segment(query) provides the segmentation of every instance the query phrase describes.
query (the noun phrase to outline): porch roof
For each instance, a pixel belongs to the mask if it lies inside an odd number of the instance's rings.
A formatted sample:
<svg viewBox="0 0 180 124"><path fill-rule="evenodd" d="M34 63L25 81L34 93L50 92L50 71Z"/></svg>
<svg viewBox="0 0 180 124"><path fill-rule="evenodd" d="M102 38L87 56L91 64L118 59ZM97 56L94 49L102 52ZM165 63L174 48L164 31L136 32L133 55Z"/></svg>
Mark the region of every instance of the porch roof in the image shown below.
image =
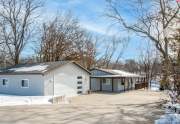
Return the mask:
<svg viewBox="0 0 180 124"><path fill-rule="evenodd" d="M100 74L96 75L91 75L91 77L98 78L104 78L102 77L106 78L105 77L109 78L114 77L124 77L135 78L139 78L137 77L141 78L145 77L145 76L133 73L128 72L123 70L107 69L98 68L95 68L91 70L96 70L101 71L107 73L105 74L104 74L100 75L102 74L98 75Z"/></svg>
<svg viewBox="0 0 180 124"><path fill-rule="evenodd" d="M133 75L102 75L94 76L90 76L93 78L143 78L143 76L140 76L135 74Z"/></svg>

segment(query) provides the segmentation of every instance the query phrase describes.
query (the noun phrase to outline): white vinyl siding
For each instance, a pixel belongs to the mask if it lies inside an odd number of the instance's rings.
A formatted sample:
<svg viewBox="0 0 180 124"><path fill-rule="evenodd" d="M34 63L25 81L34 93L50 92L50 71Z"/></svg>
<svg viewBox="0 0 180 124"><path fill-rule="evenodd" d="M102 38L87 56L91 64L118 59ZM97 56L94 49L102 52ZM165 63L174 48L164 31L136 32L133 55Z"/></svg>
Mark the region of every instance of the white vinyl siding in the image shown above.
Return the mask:
<svg viewBox="0 0 180 124"><path fill-rule="evenodd" d="M44 84L43 76L41 75L0 75L0 79L4 79L2 78L8 79L8 85L9 86L5 87L1 85L0 86L0 93L3 94L17 95L28 96L40 96L44 95L44 87L43 82ZM22 88L21 83L21 81L24 79L28 79L29 81L29 88Z"/></svg>
<svg viewBox="0 0 180 124"><path fill-rule="evenodd" d="M81 94L80 91L84 94L85 92L86 94L89 89L89 75L90 77L89 73L88 73L74 64L70 63L56 69L52 71L45 75L45 95L49 95L53 94L57 96L61 95L69 97L76 96L79 94ZM50 92L49 88L46 88L46 86L51 87L53 87L51 91ZM53 81L53 83L50 83L49 79L52 79ZM81 86L82 86L82 89L79 89L76 87ZM54 87L53 85L54 83Z"/></svg>

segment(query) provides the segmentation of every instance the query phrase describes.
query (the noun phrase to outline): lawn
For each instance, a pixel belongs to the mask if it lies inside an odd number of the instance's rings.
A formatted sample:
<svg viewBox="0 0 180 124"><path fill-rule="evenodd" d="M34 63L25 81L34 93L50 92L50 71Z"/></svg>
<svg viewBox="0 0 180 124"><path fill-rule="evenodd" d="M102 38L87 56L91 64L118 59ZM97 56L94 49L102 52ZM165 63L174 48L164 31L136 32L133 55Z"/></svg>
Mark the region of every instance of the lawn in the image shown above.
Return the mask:
<svg viewBox="0 0 180 124"><path fill-rule="evenodd" d="M48 105L26 106L20 106L0 107L0 123L3 124L12 124L10 123L17 124L42 124L40 123L47 124L153 124L155 119L157 119L163 114L163 110L161 108L160 104L162 103L162 99L166 99L167 96L161 92L156 92L144 90L140 90L136 91L131 91L124 93L95 93L88 95L84 95L72 98L69 105Z"/></svg>

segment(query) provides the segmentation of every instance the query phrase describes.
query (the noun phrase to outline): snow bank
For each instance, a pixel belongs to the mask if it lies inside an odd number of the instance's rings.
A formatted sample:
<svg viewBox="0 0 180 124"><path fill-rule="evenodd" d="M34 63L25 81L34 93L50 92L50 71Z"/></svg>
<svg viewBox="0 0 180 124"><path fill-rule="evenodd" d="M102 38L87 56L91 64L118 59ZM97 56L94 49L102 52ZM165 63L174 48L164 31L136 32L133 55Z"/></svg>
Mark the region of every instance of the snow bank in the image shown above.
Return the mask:
<svg viewBox="0 0 180 124"><path fill-rule="evenodd" d="M69 100L64 96L18 96L12 95L0 94L0 106L8 106L23 105L33 105L48 104L69 104ZM57 102L54 102L55 101Z"/></svg>
<svg viewBox="0 0 180 124"><path fill-rule="evenodd" d="M6 106L21 105L30 105L37 104L35 105L40 104L52 104L52 96L8 96L4 95L6 96L1 95L0 98L0 106Z"/></svg>
<svg viewBox="0 0 180 124"><path fill-rule="evenodd" d="M168 114L161 116L161 118L157 120L155 120L155 124L180 124L180 114Z"/></svg>
<svg viewBox="0 0 180 124"><path fill-rule="evenodd" d="M151 81L151 88L149 88L153 91L159 91L160 87L160 86L159 82L155 81Z"/></svg>

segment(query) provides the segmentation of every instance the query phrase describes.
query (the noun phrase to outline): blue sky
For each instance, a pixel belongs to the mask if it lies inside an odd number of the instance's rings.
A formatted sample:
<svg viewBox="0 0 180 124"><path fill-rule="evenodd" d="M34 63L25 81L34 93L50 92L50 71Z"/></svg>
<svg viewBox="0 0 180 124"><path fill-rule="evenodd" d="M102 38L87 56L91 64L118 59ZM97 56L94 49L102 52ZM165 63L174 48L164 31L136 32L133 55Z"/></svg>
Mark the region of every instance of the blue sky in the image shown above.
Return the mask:
<svg viewBox="0 0 180 124"><path fill-rule="evenodd" d="M117 26L111 26L112 22L106 17L104 15L106 8L106 4L105 0L46 0L45 4L42 10L42 17L43 21L50 20L58 13L56 12L66 12L71 11L74 16L78 18L81 26L89 31L94 33L95 34L104 36L109 37L115 34L121 37L125 35L127 35L127 33L121 31L121 28ZM137 59L139 55L140 51L138 48L140 46L145 43L141 39L136 36L131 34L130 41L128 44L128 47L126 48L122 57L122 59ZM124 15L128 18L130 18L131 17L128 12L129 11L123 11L123 15ZM23 53L28 55L29 54L31 50L27 50Z"/></svg>

